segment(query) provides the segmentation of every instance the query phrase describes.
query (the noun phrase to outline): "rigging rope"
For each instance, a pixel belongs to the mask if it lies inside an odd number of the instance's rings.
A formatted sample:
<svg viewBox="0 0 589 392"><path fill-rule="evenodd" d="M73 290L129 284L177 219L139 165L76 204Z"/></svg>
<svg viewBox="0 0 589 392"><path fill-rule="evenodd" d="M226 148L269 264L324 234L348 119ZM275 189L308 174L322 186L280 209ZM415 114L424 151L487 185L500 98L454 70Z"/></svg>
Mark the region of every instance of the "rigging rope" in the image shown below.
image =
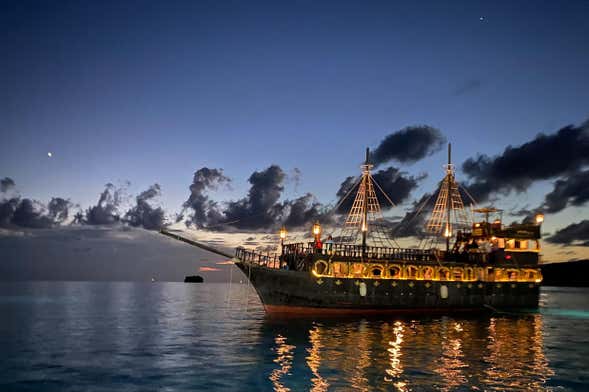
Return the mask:
<svg viewBox="0 0 589 392"><path fill-rule="evenodd" d="M384 191L378 183L370 174L369 176L370 178L373 182L378 188L389 202L390 203L392 207L396 207L396 205L389 197Z"/></svg>

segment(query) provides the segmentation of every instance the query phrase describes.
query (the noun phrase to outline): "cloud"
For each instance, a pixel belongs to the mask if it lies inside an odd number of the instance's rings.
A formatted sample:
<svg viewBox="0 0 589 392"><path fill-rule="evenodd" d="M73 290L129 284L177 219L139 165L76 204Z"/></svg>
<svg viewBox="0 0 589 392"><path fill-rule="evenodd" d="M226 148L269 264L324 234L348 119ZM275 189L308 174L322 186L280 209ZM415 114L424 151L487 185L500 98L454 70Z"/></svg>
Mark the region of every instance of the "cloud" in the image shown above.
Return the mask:
<svg viewBox="0 0 589 392"><path fill-rule="evenodd" d="M199 272L213 272L222 271L222 269L217 268L213 267L203 266L204 267L199 267Z"/></svg>
<svg viewBox="0 0 589 392"><path fill-rule="evenodd" d="M438 195L438 190L434 194L430 193L426 193L418 200L413 202L412 208L407 211L404 217L394 225L392 232L393 236L397 238L410 237L422 237L425 233L424 228L426 219L433 209L433 207Z"/></svg>
<svg viewBox="0 0 589 392"><path fill-rule="evenodd" d="M269 227L279 220L283 212L283 208L278 202L284 189L283 184L286 175L278 165L272 165L265 170L254 172L248 179L251 185L248 194L245 198L233 202L229 202L224 213L227 221L233 222L233 226L240 229L250 229L254 230Z"/></svg>
<svg viewBox="0 0 589 392"><path fill-rule="evenodd" d="M511 191L523 192L535 181L545 180L574 173L581 169L584 165L589 164L589 122L577 127L570 125L561 129L557 133L549 135L541 134L529 142L516 147L508 146L502 154L492 157L485 155L480 155L475 158L470 158L463 163L462 170L469 177L470 181L466 186L468 190L479 203L488 200L492 194L498 192L507 193Z"/></svg>
<svg viewBox="0 0 589 392"><path fill-rule="evenodd" d="M16 208L12 217L11 222L17 226L33 228L50 228L54 223L52 219L44 214L44 209L41 204L26 198L21 200Z"/></svg>
<svg viewBox="0 0 589 392"><path fill-rule="evenodd" d="M59 197L55 197L51 199L48 205L48 214L51 219L57 223L61 223L68 219L69 214L69 210L73 204L70 201Z"/></svg>
<svg viewBox="0 0 589 392"><path fill-rule="evenodd" d="M132 226L138 227L142 227L149 230L158 230L164 226L164 210L160 207L155 208L151 206L149 202L161 194L161 190L160 185L156 183L140 194L136 198L136 205L127 211L125 215L125 221Z"/></svg>
<svg viewBox="0 0 589 392"><path fill-rule="evenodd" d="M221 212L217 211L220 217L215 220L219 223L215 230L230 230L234 229L247 230L257 230L273 228L279 224L283 224L290 228L301 227L315 220L320 220L325 223L332 221L327 207L317 201L310 192L293 200L281 200L284 190L284 184L288 177L279 165L272 165L265 169L252 173L248 180L251 185L246 197L226 203L225 207ZM300 171L295 169L295 178L300 177Z"/></svg>
<svg viewBox="0 0 589 392"><path fill-rule="evenodd" d="M541 209L549 213L555 213L561 211L569 205L580 206L589 201L589 170L575 172L565 178L557 180L554 184L553 190L545 196L544 204L542 205Z"/></svg>
<svg viewBox="0 0 589 392"><path fill-rule="evenodd" d="M401 172L398 168L390 167L389 168L377 171L371 175L375 181L395 204L399 204L405 201L411 193L427 175L423 174L416 177L408 175L406 172ZM344 196L350 192L346 199L339 207L337 212L341 214L347 213L351 208L355 197L355 193L358 185L356 183L358 177L347 177L341 184L339 189L336 194L340 203ZM375 191L382 209L386 210L392 207L389 201L385 198L380 190L377 186Z"/></svg>
<svg viewBox="0 0 589 392"><path fill-rule="evenodd" d="M105 184L105 189L100 195L97 205L91 207L86 210L84 221L85 224L94 225L109 225L120 221L120 218L118 209L121 203L122 199L123 188L117 188L111 183Z"/></svg>
<svg viewBox="0 0 589 392"><path fill-rule="evenodd" d="M302 175L302 173L300 169L295 167L288 176L291 182L292 182L294 186L294 190L295 194L298 192L298 188L300 184Z"/></svg>
<svg viewBox="0 0 589 392"><path fill-rule="evenodd" d="M295 227L301 227L315 220L320 220L325 223L329 220L328 213L323 205L317 201L315 197L312 194L308 193L292 201L287 201L283 204L285 217L283 220L285 226L290 228Z"/></svg>
<svg viewBox="0 0 589 392"><path fill-rule="evenodd" d="M7 177L0 179L0 192L3 193L4 193L14 188L15 187L15 183L11 178Z"/></svg>
<svg viewBox="0 0 589 392"><path fill-rule="evenodd" d="M413 163L440 150L446 141L446 139L438 129L424 125L417 125L404 128L389 135L384 138L374 151L371 157L372 163L377 167L385 163L393 160L401 163Z"/></svg>
<svg viewBox="0 0 589 392"><path fill-rule="evenodd" d="M10 198L8 199L4 199L0 200L0 226L6 226L10 224L15 211L19 203L19 198Z"/></svg>
<svg viewBox="0 0 589 392"><path fill-rule="evenodd" d="M555 234L551 236L546 239L547 241L555 244L570 245L574 245L589 246L589 220L584 220L578 223L574 223L562 229L558 230Z"/></svg>
<svg viewBox="0 0 589 392"><path fill-rule="evenodd" d="M28 228L49 228L64 221L68 216L68 210L71 204L69 201L58 197L52 199L47 208L40 202L26 198L22 198L18 195L6 198L6 194L12 192L17 184L11 179L7 177L0 181L0 226L7 227L13 225Z"/></svg>
<svg viewBox="0 0 589 392"><path fill-rule="evenodd" d="M204 167L195 172L192 183L189 188L191 193L189 197L183 206L185 210L189 208L194 212L187 218L186 225L193 224L198 227L217 224L225 219L220 211L217 203L209 199L206 191L215 189L222 184L229 184L231 180L223 174L223 169L211 169ZM179 214L179 220L184 219L184 214Z"/></svg>

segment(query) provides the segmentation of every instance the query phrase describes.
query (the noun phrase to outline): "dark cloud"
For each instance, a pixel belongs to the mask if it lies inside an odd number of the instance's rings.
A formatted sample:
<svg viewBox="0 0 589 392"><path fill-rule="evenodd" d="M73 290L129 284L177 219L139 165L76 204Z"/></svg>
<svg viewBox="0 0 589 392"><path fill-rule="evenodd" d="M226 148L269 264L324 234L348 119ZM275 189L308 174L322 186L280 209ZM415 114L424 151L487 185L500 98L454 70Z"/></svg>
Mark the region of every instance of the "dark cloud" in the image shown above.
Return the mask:
<svg viewBox="0 0 589 392"><path fill-rule="evenodd" d="M324 223L329 220L329 216L327 214L323 205L317 201L313 195L309 193L291 201L286 201L284 204L285 218L282 220L287 227L301 227L313 221L318 220L322 221Z"/></svg>
<svg viewBox="0 0 589 392"><path fill-rule="evenodd" d="M413 202L412 206L402 219L394 225L392 232L393 236L397 238L408 237L423 237L425 233L424 228L426 219L433 209L435 201L437 198L437 190L435 194L428 193L424 194L419 200Z"/></svg>
<svg viewBox="0 0 589 392"><path fill-rule="evenodd" d="M405 172L401 172L398 168L391 167L376 172L371 175L375 181L395 204L399 204L403 202L408 198L410 194L427 175L414 176L410 176ZM351 208L354 200L357 186L352 189L359 177L347 177L342 183L336 194L340 202L346 194L350 193L344 202L340 204L337 212L341 214L347 213ZM377 186L375 190L379 202L383 210L390 209L392 206Z"/></svg>
<svg viewBox="0 0 589 392"><path fill-rule="evenodd" d="M295 195L298 191L298 188L300 184L302 173L300 169L295 167L289 176L294 185L294 189Z"/></svg>
<svg viewBox="0 0 589 392"><path fill-rule="evenodd" d="M0 181L0 226L6 227L13 226L17 226L29 228L48 228L61 223L68 217L68 210L71 204L70 202L61 198L52 198L47 208L41 203L27 198L20 198L20 196L6 197L6 193L12 191L15 187L15 182L11 179L7 177Z"/></svg>
<svg viewBox="0 0 589 392"><path fill-rule="evenodd" d="M15 187L15 182L10 178L8 177L4 177L6 178L0 179L0 192L4 193L10 190Z"/></svg>
<svg viewBox="0 0 589 392"><path fill-rule="evenodd" d="M507 193L511 191L523 192L535 181L545 180L573 173L581 169L584 165L589 164L589 122L578 127L570 126L560 129L557 133L549 135L540 134L533 140L517 147L508 146L502 154L492 157L481 155L475 158L470 158L463 163L462 170L470 179L470 183L465 186L478 202L483 202L489 199L492 194L498 192Z"/></svg>
<svg viewBox="0 0 589 392"><path fill-rule="evenodd" d="M384 163L394 160L403 163L411 163L419 160L440 150L444 144L446 140L438 129L424 125L418 126L411 126L404 128L385 137L373 153L371 158L372 162L376 167Z"/></svg>
<svg viewBox="0 0 589 392"><path fill-rule="evenodd" d="M7 199L0 199L0 226L8 226L12 221L13 216L19 204L19 198L14 197Z"/></svg>
<svg viewBox="0 0 589 392"><path fill-rule="evenodd" d="M283 184L285 178L285 174L281 168L275 164L262 171L257 171L252 174L248 180L251 185L248 195L244 198L233 202L229 202L224 213L227 221L233 222L232 226L241 229L257 229L266 228L271 226L280 220L284 206L278 203L284 189Z"/></svg>
<svg viewBox="0 0 589 392"><path fill-rule="evenodd" d="M91 207L87 209L85 214L84 223L91 225L108 225L120 221L120 216L118 210L122 200L122 195L123 189L115 187L113 184L109 183L105 185L105 189L100 195L97 205Z"/></svg>
<svg viewBox="0 0 589 392"><path fill-rule="evenodd" d="M68 200L58 197L52 198L47 207L49 216L53 221L57 223L61 223L67 220L72 203Z"/></svg>
<svg viewBox="0 0 589 392"><path fill-rule="evenodd" d="M543 206L541 207L545 212L554 213L561 211L569 205L580 206L589 201L589 170L582 171L573 173L566 178L557 180L554 184L553 190L545 196L545 200Z"/></svg>
<svg viewBox="0 0 589 392"><path fill-rule="evenodd" d="M574 223L564 228L559 230L553 235L547 238L547 241L555 244L570 245L574 245L589 246L589 220L584 220L578 223Z"/></svg>
<svg viewBox="0 0 589 392"><path fill-rule="evenodd" d="M164 226L164 210L160 207L153 207L150 203L150 201L161 195L161 189L159 184L154 184L136 197L136 205L125 213L125 221L132 226L138 227L142 227L149 230L158 230Z"/></svg>
<svg viewBox="0 0 589 392"><path fill-rule="evenodd" d="M532 209L522 208L522 209L510 211L509 216L522 217L521 221L519 222L513 222L516 223L524 223L526 224L535 222L535 218L536 214L543 212L542 210L538 209Z"/></svg>
<svg viewBox="0 0 589 392"><path fill-rule="evenodd" d="M53 226L54 222L49 216L45 215L41 204L26 198L21 200L14 212L11 221L14 224L18 226L32 228L48 228Z"/></svg>
<svg viewBox="0 0 589 392"><path fill-rule="evenodd" d="M199 227L204 227L208 225L215 225L224 220L224 218L220 211L217 203L209 199L207 192L208 190L215 189L222 184L228 184L231 180L223 174L222 169L211 169L204 167L195 172L192 183L189 188L191 193L188 199L184 204L185 209L190 208L193 212L186 221L187 225L193 224ZM184 214L179 214L179 220L184 219Z"/></svg>
<svg viewBox="0 0 589 392"><path fill-rule="evenodd" d="M336 195L338 199L338 208L336 212L340 214L344 214L348 212L351 208L358 188L360 179L359 177L349 176L341 183ZM343 200L344 196L347 199Z"/></svg>
<svg viewBox="0 0 589 392"><path fill-rule="evenodd" d="M480 90L482 84L480 80L475 79L471 79L458 86L453 92L454 97L455 96L459 96L468 94L473 93Z"/></svg>

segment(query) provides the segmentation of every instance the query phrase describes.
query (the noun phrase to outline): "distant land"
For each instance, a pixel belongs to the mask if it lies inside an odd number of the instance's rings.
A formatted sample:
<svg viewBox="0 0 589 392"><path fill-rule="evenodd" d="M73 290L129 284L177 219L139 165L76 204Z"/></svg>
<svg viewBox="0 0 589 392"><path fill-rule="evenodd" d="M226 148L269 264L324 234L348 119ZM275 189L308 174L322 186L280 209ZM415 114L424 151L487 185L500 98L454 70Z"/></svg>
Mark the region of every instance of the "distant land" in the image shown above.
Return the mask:
<svg viewBox="0 0 589 392"><path fill-rule="evenodd" d="M589 287L589 260L581 260L577 261L542 264L541 267L543 278L542 286L558 286L581 287Z"/></svg>

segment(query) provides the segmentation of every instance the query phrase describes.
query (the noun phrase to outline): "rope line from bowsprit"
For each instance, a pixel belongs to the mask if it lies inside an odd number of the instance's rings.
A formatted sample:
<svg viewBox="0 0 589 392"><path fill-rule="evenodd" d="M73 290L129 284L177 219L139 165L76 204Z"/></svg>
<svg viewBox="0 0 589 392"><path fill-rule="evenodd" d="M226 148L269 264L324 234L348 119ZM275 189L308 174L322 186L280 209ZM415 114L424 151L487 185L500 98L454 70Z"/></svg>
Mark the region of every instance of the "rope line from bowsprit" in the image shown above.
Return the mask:
<svg viewBox="0 0 589 392"><path fill-rule="evenodd" d="M206 244L192 240L165 229L161 229L160 232L162 234L172 238L189 244L200 248L219 255L232 259L234 256L221 250Z"/></svg>

